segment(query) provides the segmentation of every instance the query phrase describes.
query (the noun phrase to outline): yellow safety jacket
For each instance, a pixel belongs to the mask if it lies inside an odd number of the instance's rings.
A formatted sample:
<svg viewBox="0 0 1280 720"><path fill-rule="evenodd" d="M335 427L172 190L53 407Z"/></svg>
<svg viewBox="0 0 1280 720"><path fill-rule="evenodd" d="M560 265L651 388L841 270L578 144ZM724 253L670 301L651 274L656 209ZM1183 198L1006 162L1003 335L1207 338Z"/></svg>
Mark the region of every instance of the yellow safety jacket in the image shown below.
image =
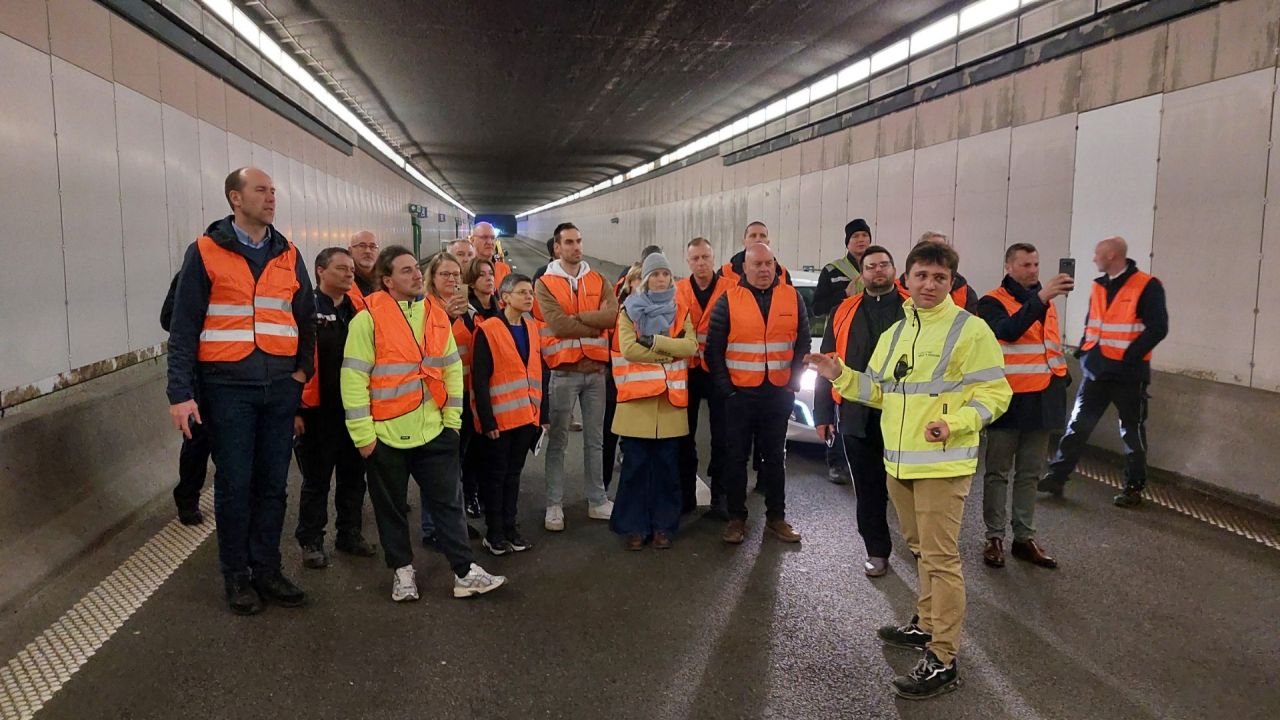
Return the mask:
<svg viewBox="0 0 1280 720"><path fill-rule="evenodd" d="M1013 394L1004 374L1003 351L986 322L959 308L949 296L932 309L918 309L910 298L902 305L906 317L887 330L878 341L864 374L842 365L842 374L832 385L845 398L881 410L881 428L885 445L884 460L888 474L903 479L960 477L976 473L980 431L1007 410ZM950 436L946 443L925 440L926 424L941 419L950 427Z"/></svg>

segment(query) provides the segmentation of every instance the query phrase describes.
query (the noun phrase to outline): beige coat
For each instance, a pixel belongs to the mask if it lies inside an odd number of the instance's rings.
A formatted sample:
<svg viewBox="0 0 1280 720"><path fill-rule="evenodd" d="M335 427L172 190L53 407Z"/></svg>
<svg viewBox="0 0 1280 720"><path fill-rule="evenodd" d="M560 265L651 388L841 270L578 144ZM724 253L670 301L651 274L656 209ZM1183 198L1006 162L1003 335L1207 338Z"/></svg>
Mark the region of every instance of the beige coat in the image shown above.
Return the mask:
<svg viewBox="0 0 1280 720"><path fill-rule="evenodd" d="M656 439L681 437L689 433L687 409L673 406L665 392L658 396L617 403L612 432L621 437ZM654 336L654 348L650 349L637 343L634 325L624 311L618 315L617 330L620 351L625 359L634 362L662 363L695 355L697 351L696 331L691 320L686 319L682 338Z"/></svg>

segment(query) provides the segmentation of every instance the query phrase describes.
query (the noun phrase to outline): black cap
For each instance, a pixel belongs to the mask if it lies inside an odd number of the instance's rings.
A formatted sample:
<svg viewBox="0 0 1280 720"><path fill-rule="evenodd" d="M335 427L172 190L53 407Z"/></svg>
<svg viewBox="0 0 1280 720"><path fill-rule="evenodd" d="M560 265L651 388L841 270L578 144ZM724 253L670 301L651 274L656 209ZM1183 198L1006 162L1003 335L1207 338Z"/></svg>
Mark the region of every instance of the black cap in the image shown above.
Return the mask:
<svg viewBox="0 0 1280 720"><path fill-rule="evenodd" d="M870 237L871 233L871 228L864 218L856 218L845 225L845 243L847 244L850 237L856 232L861 231L866 232Z"/></svg>

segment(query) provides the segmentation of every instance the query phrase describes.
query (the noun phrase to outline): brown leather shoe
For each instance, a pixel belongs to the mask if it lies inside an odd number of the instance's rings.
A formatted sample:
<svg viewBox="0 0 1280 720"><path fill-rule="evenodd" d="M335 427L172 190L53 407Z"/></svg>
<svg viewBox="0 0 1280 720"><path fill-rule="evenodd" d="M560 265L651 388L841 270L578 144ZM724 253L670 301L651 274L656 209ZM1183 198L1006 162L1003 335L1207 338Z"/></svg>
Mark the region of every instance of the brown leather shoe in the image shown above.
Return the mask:
<svg viewBox="0 0 1280 720"><path fill-rule="evenodd" d="M745 520L740 518L731 518L728 523L722 535L722 539L725 543L737 545L742 543L745 538Z"/></svg>
<svg viewBox="0 0 1280 720"><path fill-rule="evenodd" d="M638 551L643 550L645 542L644 536L639 534L631 534L626 537L624 545L624 549L628 551Z"/></svg>
<svg viewBox="0 0 1280 720"><path fill-rule="evenodd" d="M1024 541L1014 541L1011 546L1011 554L1016 558L1030 562L1037 566L1052 569L1059 567L1057 561L1045 553L1033 539Z"/></svg>
<svg viewBox="0 0 1280 720"><path fill-rule="evenodd" d="M775 536L781 541L789 543L799 543L801 540L801 535L793 529L789 523L781 519L768 521L766 524L766 530Z"/></svg>
<svg viewBox="0 0 1280 720"><path fill-rule="evenodd" d="M988 538L984 549L983 556L984 563L990 567L1001 568L1005 566L1005 553L1002 539L997 537Z"/></svg>
<svg viewBox="0 0 1280 720"><path fill-rule="evenodd" d="M655 531L652 541L652 546L654 549L661 550L670 549L672 546L672 542L669 536L665 532L659 531Z"/></svg>

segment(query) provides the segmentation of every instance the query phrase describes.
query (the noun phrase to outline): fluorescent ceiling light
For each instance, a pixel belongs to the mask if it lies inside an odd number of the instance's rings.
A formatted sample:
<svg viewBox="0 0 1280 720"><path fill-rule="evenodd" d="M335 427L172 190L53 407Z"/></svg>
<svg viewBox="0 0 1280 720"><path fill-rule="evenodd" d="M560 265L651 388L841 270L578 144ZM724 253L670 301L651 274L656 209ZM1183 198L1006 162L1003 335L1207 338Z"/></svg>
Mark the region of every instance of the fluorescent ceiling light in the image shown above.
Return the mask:
<svg viewBox="0 0 1280 720"><path fill-rule="evenodd" d="M844 89L870 76L870 60L865 58L846 67L839 72L837 78L837 89Z"/></svg>
<svg viewBox="0 0 1280 720"><path fill-rule="evenodd" d="M837 88L837 74L832 74L810 86L809 90L810 102L815 102L820 99L829 95L834 94Z"/></svg>
<svg viewBox="0 0 1280 720"><path fill-rule="evenodd" d="M980 0L961 10L959 18L959 33L966 33L1003 16L1016 11L1019 6L1019 0Z"/></svg>
<svg viewBox="0 0 1280 720"><path fill-rule="evenodd" d="M732 129L732 125L728 125L721 128L716 134L716 143L722 143L730 139L733 134Z"/></svg>
<svg viewBox="0 0 1280 720"><path fill-rule="evenodd" d="M242 11L238 8L233 8L233 18L232 23L233 29L247 40L256 48L258 45L260 32L256 24Z"/></svg>
<svg viewBox="0 0 1280 720"><path fill-rule="evenodd" d="M871 73L876 74L908 59L910 40L904 39L872 55L870 62Z"/></svg>
<svg viewBox="0 0 1280 720"><path fill-rule="evenodd" d="M910 41L910 54L915 55L940 45L958 35L958 16L953 14L946 17L912 34Z"/></svg>
<svg viewBox="0 0 1280 720"><path fill-rule="evenodd" d="M786 98L785 103L786 112L792 112L808 105L810 94L807 87L792 94Z"/></svg>
<svg viewBox="0 0 1280 720"><path fill-rule="evenodd" d="M750 129L749 126L747 117L744 117L733 123L732 128L732 135L736 136L746 132Z"/></svg>
<svg viewBox="0 0 1280 720"><path fill-rule="evenodd" d="M785 99L774 102L767 106L765 112L766 113L765 118L768 121L778 118L785 114L787 110L787 103Z"/></svg>
<svg viewBox="0 0 1280 720"><path fill-rule="evenodd" d="M760 109L750 114L747 118L748 129L753 129L762 125L767 121L765 109Z"/></svg>
<svg viewBox="0 0 1280 720"><path fill-rule="evenodd" d="M277 66L281 66L281 57L282 51L278 44L273 41L267 34L261 33L259 37L259 42L258 47L263 56Z"/></svg>
<svg viewBox="0 0 1280 720"><path fill-rule="evenodd" d="M204 5L225 21L229 26L234 22L233 6L231 0L202 0Z"/></svg>

